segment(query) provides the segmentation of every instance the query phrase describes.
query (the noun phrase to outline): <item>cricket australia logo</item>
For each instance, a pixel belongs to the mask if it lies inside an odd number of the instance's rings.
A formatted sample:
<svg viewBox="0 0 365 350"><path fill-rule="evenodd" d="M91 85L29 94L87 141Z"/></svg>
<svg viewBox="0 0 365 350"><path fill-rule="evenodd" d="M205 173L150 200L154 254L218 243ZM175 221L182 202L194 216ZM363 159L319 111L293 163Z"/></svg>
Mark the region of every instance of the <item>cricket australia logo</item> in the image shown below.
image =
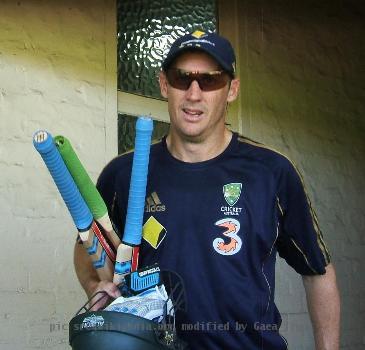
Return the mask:
<svg viewBox="0 0 365 350"><path fill-rule="evenodd" d="M242 183L230 183L223 186L223 193L225 201L227 202L228 206L223 206L221 207L221 211L226 215L239 215L243 209L239 207L234 207L234 206L238 201L241 195L242 187Z"/></svg>
<svg viewBox="0 0 365 350"><path fill-rule="evenodd" d="M223 191L224 197L227 203L231 206L232 206L237 203L237 202L240 197L242 187L242 183L230 183L223 186Z"/></svg>

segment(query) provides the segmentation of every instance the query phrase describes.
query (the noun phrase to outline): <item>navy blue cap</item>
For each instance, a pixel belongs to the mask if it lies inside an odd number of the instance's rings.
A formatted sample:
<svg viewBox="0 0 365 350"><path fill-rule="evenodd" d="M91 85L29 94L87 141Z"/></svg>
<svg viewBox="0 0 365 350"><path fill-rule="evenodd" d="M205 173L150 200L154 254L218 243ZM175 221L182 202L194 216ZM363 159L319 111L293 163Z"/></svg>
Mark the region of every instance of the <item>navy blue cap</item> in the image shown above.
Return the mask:
<svg viewBox="0 0 365 350"><path fill-rule="evenodd" d="M214 58L225 71L234 76L236 68L235 54L231 44L228 40L215 33L207 33L200 31L195 31L194 33L185 35L177 39L172 45L168 54L162 64L163 69L165 72L175 58L183 52L191 50L200 50L208 54Z"/></svg>

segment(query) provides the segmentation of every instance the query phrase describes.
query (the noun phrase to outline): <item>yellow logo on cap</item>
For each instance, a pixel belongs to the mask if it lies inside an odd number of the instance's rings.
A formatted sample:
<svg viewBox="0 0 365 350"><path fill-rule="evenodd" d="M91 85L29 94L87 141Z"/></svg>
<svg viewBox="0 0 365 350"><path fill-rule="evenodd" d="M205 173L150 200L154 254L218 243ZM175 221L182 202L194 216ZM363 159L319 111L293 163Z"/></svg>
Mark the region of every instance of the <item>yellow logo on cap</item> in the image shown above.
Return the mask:
<svg viewBox="0 0 365 350"><path fill-rule="evenodd" d="M193 31L192 36L198 39L202 37L202 36L206 34L206 33L198 30L194 32Z"/></svg>

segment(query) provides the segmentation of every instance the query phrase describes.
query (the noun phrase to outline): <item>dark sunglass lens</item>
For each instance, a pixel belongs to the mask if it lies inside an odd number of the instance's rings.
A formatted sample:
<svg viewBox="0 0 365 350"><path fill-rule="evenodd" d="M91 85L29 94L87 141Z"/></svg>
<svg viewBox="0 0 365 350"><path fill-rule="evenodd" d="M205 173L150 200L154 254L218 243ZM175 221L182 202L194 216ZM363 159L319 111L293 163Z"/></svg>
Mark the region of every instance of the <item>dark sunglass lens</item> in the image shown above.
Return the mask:
<svg viewBox="0 0 365 350"><path fill-rule="evenodd" d="M183 90L187 90L189 87L192 81L188 74L180 70L176 69L170 69L167 73L167 79L170 85L175 88Z"/></svg>
<svg viewBox="0 0 365 350"><path fill-rule="evenodd" d="M188 90L190 86L193 81L197 81L201 90L204 91L211 91L223 88L229 80L228 76L225 72L221 71L209 72L205 73L193 72L186 72L179 69L174 69L172 68L167 71L167 80L171 86L177 89L184 90Z"/></svg>
<svg viewBox="0 0 365 350"><path fill-rule="evenodd" d="M213 74L205 73L201 74L201 76L199 80L199 84L200 86L203 91L210 91L219 89L224 87L228 81L228 78L226 74L222 72L218 72L220 73Z"/></svg>
<svg viewBox="0 0 365 350"><path fill-rule="evenodd" d="M219 78L220 77L207 74L202 74L199 80L199 84L202 90L207 91L216 89L216 86L219 85Z"/></svg>

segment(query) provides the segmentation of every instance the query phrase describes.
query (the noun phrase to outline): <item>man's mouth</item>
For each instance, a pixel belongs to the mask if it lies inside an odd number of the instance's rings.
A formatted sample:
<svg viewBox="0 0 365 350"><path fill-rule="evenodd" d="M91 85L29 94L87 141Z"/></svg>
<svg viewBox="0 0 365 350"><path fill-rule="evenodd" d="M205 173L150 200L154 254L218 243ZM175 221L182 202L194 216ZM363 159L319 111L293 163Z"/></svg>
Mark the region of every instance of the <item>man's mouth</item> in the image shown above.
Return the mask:
<svg viewBox="0 0 365 350"><path fill-rule="evenodd" d="M194 118L201 116L203 113L203 111L198 109L184 108L182 109L186 116L187 115L189 117L194 117L192 118L196 117Z"/></svg>

